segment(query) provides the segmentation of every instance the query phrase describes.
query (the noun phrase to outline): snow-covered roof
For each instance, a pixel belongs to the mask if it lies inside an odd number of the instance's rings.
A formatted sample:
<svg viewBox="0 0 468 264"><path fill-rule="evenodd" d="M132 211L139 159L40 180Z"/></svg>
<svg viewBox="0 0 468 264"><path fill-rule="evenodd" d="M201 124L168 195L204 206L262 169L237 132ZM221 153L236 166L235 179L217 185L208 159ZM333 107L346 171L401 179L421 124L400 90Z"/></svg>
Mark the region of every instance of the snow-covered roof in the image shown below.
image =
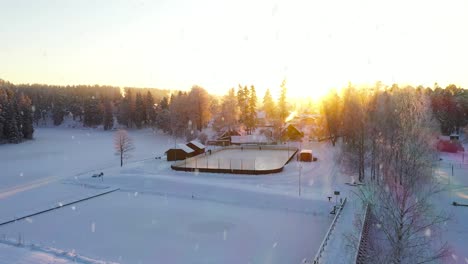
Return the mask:
<svg viewBox="0 0 468 264"><path fill-rule="evenodd" d="M178 148L177 146L178 149L182 149L183 151L187 153L191 153L195 151L194 150L186 145L184 144L178 144Z"/></svg>
<svg viewBox="0 0 468 264"><path fill-rule="evenodd" d="M308 153L312 154L312 150L308 149L303 149L303 151L302 149L300 153Z"/></svg>
<svg viewBox="0 0 468 264"><path fill-rule="evenodd" d="M268 140L265 135L247 135L243 136L231 136L231 142L235 144L257 143L268 143Z"/></svg>
<svg viewBox="0 0 468 264"><path fill-rule="evenodd" d="M189 142L194 145L198 148L200 149L204 149L205 147L203 144L197 141L194 140Z"/></svg>

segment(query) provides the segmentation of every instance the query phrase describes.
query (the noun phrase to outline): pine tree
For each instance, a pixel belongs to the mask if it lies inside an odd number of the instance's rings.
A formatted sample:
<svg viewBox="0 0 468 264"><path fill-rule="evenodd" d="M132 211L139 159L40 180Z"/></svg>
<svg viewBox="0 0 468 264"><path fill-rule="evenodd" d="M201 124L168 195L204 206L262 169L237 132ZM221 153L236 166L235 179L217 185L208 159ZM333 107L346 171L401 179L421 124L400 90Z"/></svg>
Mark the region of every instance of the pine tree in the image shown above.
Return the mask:
<svg viewBox="0 0 468 264"><path fill-rule="evenodd" d="M239 121L241 123L245 123L247 118L247 103L249 94L247 89L247 93L246 94L246 89L244 89L240 84L237 93L237 97L239 109L240 110Z"/></svg>
<svg viewBox="0 0 468 264"><path fill-rule="evenodd" d="M151 126L154 125L156 118L156 113L154 99L150 91L148 91L146 95L145 101L146 109L146 123Z"/></svg>
<svg viewBox="0 0 468 264"><path fill-rule="evenodd" d="M289 112L287 108L286 96L287 92L286 84L286 80L283 80L283 81L281 85L280 95L278 103L279 116L280 120L281 123L285 122L285 121L289 114Z"/></svg>
<svg viewBox="0 0 468 264"><path fill-rule="evenodd" d="M7 104L5 114L5 123L6 125L4 131L7 140L11 143L18 143L21 141L22 137L18 128L17 119L17 114L14 106L15 102L13 99L9 99L9 101Z"/></svg>
<svg viewBox="0 0 468 264"><path fill-rule="evenodd" d="M84 118L83 125L86 126L91 127L95 127L101 124L102 124L103 118L103 106L100 101L100 100L93 96L87 100L85 104Z"/></svg>
<svg viewBox="0 0 468 264"><path fill-rule="evenodd" d="M247 129L249 134L251 134L253 129L255 129L257 120L256 113L257 96L256 95L255 87L252 84L250 91L250 95L248 99L247 113L246 114L247 118L246 123Z"/></svg>
<svg viewBox="0 0 468 264"><path fill-rule="evenodd" d="M7 99L5 90L0 88L0 143L6 139L5 131L6 121L6 116L5 118L6 113L6 109Z"/></svg>
<svg viewBox="0 0 468 264"><path fill-rule="evenodd" d="M143 98L140 92L137 92L136 94L135 107L134 122L137 128L139 129L144 125L146 118L146 108L145 103L143 100Z"/></svg>
<svg viewBox="0 0 468 264"><path fill-rule="evenodd" d="M24 139L32 139L34 131L33 124L33 116L31 103L31 99L23 94L24 93L21 93L18 99L19 116L21 116L20 130L21 130Z"/></svg>
<svg viewBox="0 0 468 264"><path fill-rule="evenodd" d="M168 98L166 97L162 97L164 98L160 101L159 106L159 108L162 110L167 110L169 109L169 105Z"/></svg>
<svg viewBox="0 0 468 264"><path fill-rule="evenodd" d="M118 122L123 125L130 128L133 124L134 118L134 107L135 105L133 101L133 97L132 90L130 89L126 89L125 96L120 104L118 114Z"/></svg>
<svg viewBox="0 0 468 264"><path fill-rule="evenodd" d="M276 116L276 108L275 103L270 92L270 89L267 89L264 96L263 101L263 109L265 112L267 119L274 119Z"/></svg>
<svg viewBox="0 0 468 264"><path fill-rule="evenodd" d="M103 126L104 130L108 130L112 128L113 126L113 118L112 105L110 100L106 98L104 101L104 109Z"/></svg>
<svg viewBox="0 0 468 264"><path fill-rule="evenodd" d="M61 96L57 96L53 102L52 105L52 117L54 125L57 126L63 123L65 113L64 108L64 100Z"/></svg>

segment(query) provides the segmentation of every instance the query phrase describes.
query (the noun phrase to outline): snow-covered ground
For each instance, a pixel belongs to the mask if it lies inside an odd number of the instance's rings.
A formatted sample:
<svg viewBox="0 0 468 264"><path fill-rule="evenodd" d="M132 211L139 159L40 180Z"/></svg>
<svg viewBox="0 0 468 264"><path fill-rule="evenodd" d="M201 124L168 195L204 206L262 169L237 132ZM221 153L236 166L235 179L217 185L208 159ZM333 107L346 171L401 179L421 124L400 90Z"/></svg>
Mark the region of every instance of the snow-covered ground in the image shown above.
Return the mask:
<svg viewBox="0 0 468 264"><path fill-rule="evenodd" d="M119 165L119 161L114 154L113 139L113 132L108 131L83 129L49 128L40 128L35 131L34 140L24 142L18 145L12 144L0 145L0 166L1 170L0 185L0 193L3 193L5 189L21 185L23 190L41 185L88 171L101 169ZM150 130L129 131L130 136L133 140L136 149L129 160L133 161L163 155L165 150L174 145L174 140L168 136L156 133Z"/></svg>
<svg viewBox="0 0 468 264"><path fill-rule="evenodd" d="M444 226L444 230L440 239L443 241L447 241L451 251L449 258L448 263L455 263L468 264L468 207L462 206L453 206L452 202L468 205L468 160L465 159L465 164L462 164L463 156L461 153L455 154L444 153L440 155L442 159L438 168L434 170L435 174L444 186L445 190L435 198L435 202L438 208L442 209L446 212L450 219ZM453 164L453 173L452 171Z"/></svg>
<svg viewBox="0 0 468 264"><path fill-rule="evenodd" d="M26 248L12 246L0 243L0 263L31 264L29 263L42 264L48 264L52 263L61 264L68 264L75 263L71 260L69 260L55 256L55 255L37 251L32 251Z"/></svg>
<svg viewBox="0 0 468 264"><path fill-rule="evenodd" d="M172 138L146 130L129 132L136 146L132 159L121 168L112 148L112 132L58 128L36 130L35 140L23 144L0 146L0 166L2 170L0 181L0 210L7 212L5 218L98 192L105 188L120 188L120 191L12 223L0 227L0 235L14 238L20 235L27 243L36 243L93 258L125 263L296 263L313 258L332 219L329 213L333 204L326 199L336 190L342 191L342 198L348 194L350 188L343 183L351 181L341 175L333 160L333 149L326 144L308 143L307 148L311 148L319 158L318 162L308 163L290 162L281 173L261 176L178 172L171 170L168 161L154 159L175 143ZM11 259L6 258L3 263L15 263L15 254L19 249L11 249ZM103 181L91 177L92 173L103 171L105 175ZM36 254L35 250L28 250L20 254Z"/></svg>

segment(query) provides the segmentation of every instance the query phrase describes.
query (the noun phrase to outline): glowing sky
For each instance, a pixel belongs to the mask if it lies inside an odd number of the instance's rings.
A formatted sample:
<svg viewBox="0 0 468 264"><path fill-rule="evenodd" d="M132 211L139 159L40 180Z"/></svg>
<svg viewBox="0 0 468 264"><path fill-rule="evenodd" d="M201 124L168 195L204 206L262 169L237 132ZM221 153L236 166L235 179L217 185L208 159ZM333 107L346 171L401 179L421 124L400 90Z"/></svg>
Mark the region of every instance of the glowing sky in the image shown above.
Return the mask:
<svg viewBox="0 0 468 264"><path fill-rule="evenodd" d="M355 83L371 83L380 80L388 84L395 82L431 86L436 82L443 86L452 82L468 88L468 0L430 1L397 0L387 1L372 0L360 1L341 0L321 1L272 0L264 1L242 0L167 0L163 1L69 0L57 1L37 0L0 0L0 78L16 83L85 84L107 84L119 86L154 87L176 89L189 89L194 83L220 95L238 84L254 84L260 92L269 87L276 93L282 79L287 78L290 95L317 94L329 87L346 85L348 81Z"/></svg>

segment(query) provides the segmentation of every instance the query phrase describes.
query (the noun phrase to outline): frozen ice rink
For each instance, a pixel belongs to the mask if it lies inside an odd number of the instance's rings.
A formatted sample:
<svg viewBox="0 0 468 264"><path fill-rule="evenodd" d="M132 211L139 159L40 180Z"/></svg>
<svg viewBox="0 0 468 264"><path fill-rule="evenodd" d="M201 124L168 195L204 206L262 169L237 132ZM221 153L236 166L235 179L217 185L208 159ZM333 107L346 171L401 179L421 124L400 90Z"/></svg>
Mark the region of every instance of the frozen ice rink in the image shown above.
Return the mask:
<svg viewBox="0 0 468 264"><path fill-rule="evenodd" d="M182 168L193 169L203 169L216 172L216 170L251 171L269 171L280 170L288 161L296 153L297 149L292 147L260 146L247 146L245 147L235 147L217 150L193 157L176 163L174 166Z"/></svg>

